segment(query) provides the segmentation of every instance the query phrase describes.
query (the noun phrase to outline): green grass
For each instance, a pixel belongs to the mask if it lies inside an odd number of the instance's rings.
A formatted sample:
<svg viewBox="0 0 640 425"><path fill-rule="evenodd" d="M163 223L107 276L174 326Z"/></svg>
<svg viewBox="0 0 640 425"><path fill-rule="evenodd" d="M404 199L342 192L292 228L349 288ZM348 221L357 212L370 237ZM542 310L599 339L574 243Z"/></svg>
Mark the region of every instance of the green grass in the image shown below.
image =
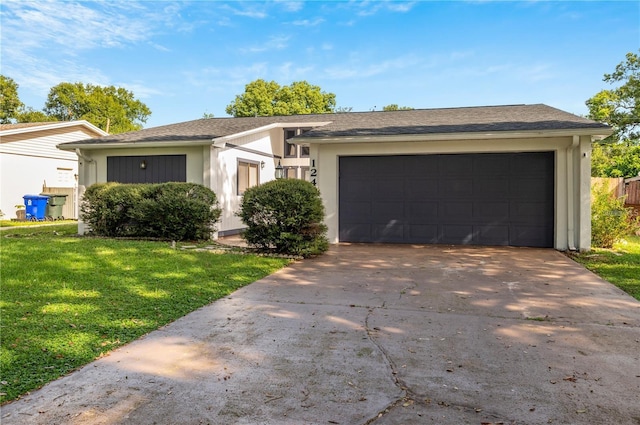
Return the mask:
<svg viewBox="0 0 640 425"><path fill-rule="evenodd" d="M53 225L57 225L67 223L75 223L75 220L70 220L48 221L28 221L6 220L0 220L0 227L17 227L34 226Z"/></svg>
<svg viewBox="0 0 640 425"><path fill-rule="evenodd" d="M587 268L631 295L640 301L640 237L636 236L629 236L625 240L615 244L613 249L600 249L594 248L590 252L573 255L572 257Z"/></svg>
<svg viewBox="0 0 640 425"><path fill-rule="evenodd" d="M288 260L230 253L219 254L172 249L169 243L77 237L75 224L40 227L18 228L0 231L1 320L0 325L0 402L11 400L56 379L120 346L129 342L278 269L286 265Z"/></svg>

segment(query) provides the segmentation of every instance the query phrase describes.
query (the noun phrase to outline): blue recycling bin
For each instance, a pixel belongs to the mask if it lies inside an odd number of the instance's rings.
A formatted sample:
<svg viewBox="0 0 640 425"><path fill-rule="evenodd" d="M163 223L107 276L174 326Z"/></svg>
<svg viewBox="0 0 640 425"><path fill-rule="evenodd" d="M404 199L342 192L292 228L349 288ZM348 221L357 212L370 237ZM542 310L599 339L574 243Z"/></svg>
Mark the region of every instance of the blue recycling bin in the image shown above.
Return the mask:
<svg viewBox="0 0 640 425"><path fill-rule="evenodd" d="M48 199L48 196L38 195L24 195L23 197L26 210L26 220L31 221L41 221L45 220L45 216Z"/></svg>

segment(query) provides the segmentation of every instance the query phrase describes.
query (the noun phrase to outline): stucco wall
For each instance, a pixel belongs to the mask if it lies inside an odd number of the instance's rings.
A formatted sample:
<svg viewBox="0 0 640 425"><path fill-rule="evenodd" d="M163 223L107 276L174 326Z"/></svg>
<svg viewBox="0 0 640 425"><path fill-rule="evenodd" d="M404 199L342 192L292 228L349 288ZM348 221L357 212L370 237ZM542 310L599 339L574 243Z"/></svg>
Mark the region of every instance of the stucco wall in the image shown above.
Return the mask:
<svg viewBox="0 0 640 425"><path fill-rule="evenodd" d="M461 153L518 152L552 151L556 153L555 180L555 248L561 250L573 247L589 250L590 244L589 178L590 174L590 137L578 138L577 146L572 148L573 137L548 138L505 139L493 140L462 140L378 143L367 142L311 144L311 161L316 164L318 187L322 195L325 208L330 243L338 243L338 198L338 160L339 156ZM569 176L573 177L573 192L571 198L568 194ZM570 242L569 229L575 230ZM573 214L569 217L570 208L573 201ZM568 152L572 160L568 161Z"/></svg>

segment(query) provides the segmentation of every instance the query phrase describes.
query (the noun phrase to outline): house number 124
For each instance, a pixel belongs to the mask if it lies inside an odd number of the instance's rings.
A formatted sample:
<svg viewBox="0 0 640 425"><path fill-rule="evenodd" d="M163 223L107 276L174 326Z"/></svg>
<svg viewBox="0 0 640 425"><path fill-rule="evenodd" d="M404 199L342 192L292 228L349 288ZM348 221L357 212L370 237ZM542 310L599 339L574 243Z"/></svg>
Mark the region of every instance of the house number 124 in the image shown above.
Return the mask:
<svg viewBox="0 0 640 425"><path fill-rule="evenodd" d="M318 173L317 169L315 165L315 159L312 159L311 162L310 174L311 180L310 180L313 185L316 186L317 186L317 177Z"/></svg>

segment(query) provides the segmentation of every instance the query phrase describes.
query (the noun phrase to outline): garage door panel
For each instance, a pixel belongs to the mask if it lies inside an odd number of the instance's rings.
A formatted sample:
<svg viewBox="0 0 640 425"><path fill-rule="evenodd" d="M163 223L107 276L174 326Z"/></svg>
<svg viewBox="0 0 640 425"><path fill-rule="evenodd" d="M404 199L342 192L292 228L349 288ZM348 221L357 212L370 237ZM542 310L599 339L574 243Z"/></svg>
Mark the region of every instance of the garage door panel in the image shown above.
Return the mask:
<svg viewBox="0 0 640 425"><path fill-rule="evenodd" d="M373 241L376 242L401 243L405 240L404 231L404 225L399 221L393 220L385 224L376 224L372 225L372 229Z"/></svg>
<svg viewBox="0 0 640 425"><path fill-rule="evenodd" d="M436 224L413 224L406 227L406 234L409 243L438 243L440 238L439 235L439 226Z"/></svg>
<svg viewBox="0 0 640 425"><path fill-rule="evenodd" d="M413 179L407 184L405 184L405 195L411 198L416 199L420 199L437 197L439 190L439 185L437 180L433 179Z"/></svg>
<svg viewBox="0 0 640 425"><path fill-rule="evenodd" d="M505 177L509 175L509 171L504 169L504 157L500 154L484 154L482 155L476 155L473 159L473 172L474 176L484 176L492 178Z"/></svg>
<svg viewBox="0 0 640 425"><path fill-rule="evenodd" d="M341 241L357 242L373 242L371 239L371 224L352 224L352 225L341 228L339 232L339 236Z"/></svg>
<svg viewBox="0 0 640 425"><path fill-rule="evenodd" d="M484 245L509 245L509 225L491 224L490 225L480 226L475 230L477 235L477 243Z"/></svg>
<svg viewBox="0 0 640 425"><path fill-rule="evenodd" d="M371 213L372 223L385 223L390 221L395 220L403 221L404 217L404 205L393 202L376 202L372 204Z"/></svg>
<svg viewBox="0 0 640 425"><path fill-rule="evenodd" d="M405 199L405 181L401 178L390 178L382 180L376 180L373 185L368 181L368 186L373 186L371 190L371 196L373 200L391 200L401 202Z"/></svg>
<svg viewBox="0 0 640 425"><path fill-rule="evenodd" d="M510 246L537 247L550 247L553 243L553 229L545 226L536 226L512 225L510 229Z"/></svg>
<svg viewBox="0 0 640 425"><path fill-rule="evenodd" d="M347 202L341 207L344 213L340 216L345 220L345 223L367 223L371 222L372 218L372 206L370 202L359 202L355 201L353 202Z"/></svg>
<svg viewBox="0 0 640 425"><path fill-rule="evenodd" d="M399 176L402 178L406 173L405 165L405 161L404 157L400 156L393 156L391 157L374 157L371 163L373 169L372 171L377 175L383 174L387 178L392 178L395 176Z"/></svg>
<svg viewBox="0 0 640 425"><path fill-rule="evenodd" d="M510 216L514 218L511 221L521 223L539 223L545 226L552 224L552 222L548 222L545 219L551 215L552 211L549 211L548 205L534 202L516 202L511 202L509 207L510 211Z"/></svg>
<svg viewBox="0 0 640 425"><path fill-rule="evenodd" d="M496 179L494 178L478 178L473 180L472 184L474 196L481 197L482 199L505 200L509 198L509 180L505 178Z"/></svg>
<svg viewBox="0 0 640 425"><path fill-rule="evenodd" d="M525 177L529 176L530 177L537 178L543 175L552 175L554 170L555 165L554 161L549 161L549 152L540 152L538 153L530 153L514 156L511 162L511 169L512 175L519 175Z"/></svg>
<svg viewBox="0 0 640 425"><path fill-rule="evenodd" d="M351 201L359 200L363 200L367 202L370 200L372 192L372 188L370 180L349 180L340 186L340 194L341 198Z"/></svg>
<svg viewBox="0 0 640 425"><path fill-rule="evenodd" d="M428 202L413 202L409 203L409 206L407 220L410 223L422 224L437 223L438 219L438 203L433 201Z"/></svg>
<svg viewBox="0 0 640 425"><path fill-rule="evenodd" d="M510 202L489 202L479 201L474 204L473 218L476 220L484 222L486 221L491 222L506 220L508 220L510 215Z"/></svg>
<svg viewBox="0 0 640 425"><path fill-rule="evenodd" d="M440 243L449 244L473 244L473 238L474 230L472 225L452 224L445 224L441 226Z"/></svg>
<svg viewBox="0 0 640 425"><path fill-rule="evenodd" d="M340 158L339 203L339 236L341 241L365 242L432 243L533 246L553 247L554 223L554 177L555 157L553 152L536 153L452 154L446 154ZM357 173L353 172L352 167L357 168Z"/></svg>
<svg viewBox="0 0 640 425"><path fill-rule="evenodd" d="M439 172L438 176L445 176L449 178L472 176L473 174L473 157L470 155L440 155L438 167Z"/></svg>
<svg viewBox="0 0 640 425"><path fill-rule="evenodd" d="M441 197L456 198L456 197L467 198L473 195L473 180L460 178L458 176L445 179L439 180L439 194Z"/></svg>
<svg viewBox="0 0 640 425"><path fill-rule="evenodd" d="M468 222L473 220L473 204L471 201L463 202L449 202L443 201L440 205L439 217L443 220L447 222Z"/></svg>
<svg viewBox="0 0 640 425"><path fill-rule="evenodd" d="M346 157L340 159L340 175L348 181L354 178L368 179L372 178L374 173L372 163L374 158L370 157Z"/></svg>
<svg viewBox="0 0 640 425"><path fill-rule="evenodd" d="M546 201L553 189L553 187L547 187L541 183L540 179L527 179L518 178L510 180L509 185L510 198L515 199L529 199L544 200Z"/></svg>
<svg viewBox="0 0 640 425"><path fill-rule="evenodd" d="M403 165L406 175L415 177L419 176L423 178L430 179L437 178L439 175L439 160L437 156L433 155L434 156L404 156L405 160Z"/></svg>

